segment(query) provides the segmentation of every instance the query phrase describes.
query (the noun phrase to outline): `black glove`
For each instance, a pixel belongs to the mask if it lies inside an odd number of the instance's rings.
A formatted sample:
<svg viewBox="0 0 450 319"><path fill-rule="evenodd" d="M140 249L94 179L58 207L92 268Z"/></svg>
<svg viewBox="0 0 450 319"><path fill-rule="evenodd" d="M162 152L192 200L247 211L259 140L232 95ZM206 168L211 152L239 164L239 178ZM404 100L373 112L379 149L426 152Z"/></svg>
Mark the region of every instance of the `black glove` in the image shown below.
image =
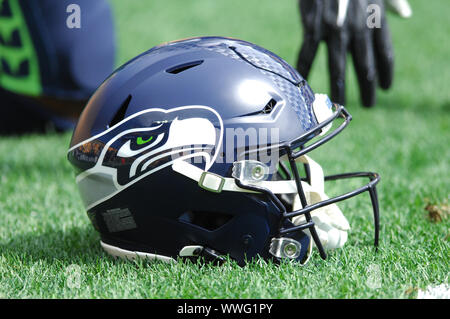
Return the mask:
<svg viewBox="0 0 450 319"><path fill-rule="evenodd" d="M334 102L345 104L345 75L347 50L351 52L360 88L361 99L364 106L371 106L375 104L376 80L382 89L387 89L392 85L394 61L391 38L386 19L383 0L332 0L299 0L299 5L304 34L304 41L298 56L297 69L303 77L307 78L321 40L326 41L328 49L328 60L330 76L331 97ZM380 6L380 28L368 28L367 23L368 18L372 13L366 9L372 4ZM339 14L339 6L341 6L341 14ZM345 2L348 6L345 11Z"/></svg>

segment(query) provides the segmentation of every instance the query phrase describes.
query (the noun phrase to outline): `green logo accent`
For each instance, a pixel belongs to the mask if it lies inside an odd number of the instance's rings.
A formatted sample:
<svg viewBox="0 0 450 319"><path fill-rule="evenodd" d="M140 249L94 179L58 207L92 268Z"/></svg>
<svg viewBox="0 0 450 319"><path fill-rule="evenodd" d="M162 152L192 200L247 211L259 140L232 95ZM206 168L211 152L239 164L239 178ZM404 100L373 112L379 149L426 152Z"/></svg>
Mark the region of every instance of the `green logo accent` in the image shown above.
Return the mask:
<svg viewBox="0 0 450 319"><path fill-rule="evenodd" d="M0 37L4 40L0 47L0 58L8 65L11 74L6 74L0 65L0 86L16 93L36 96L40 95L42 91L38 58L24 17L20 6L18 0L9 0L8 2L11 12L11 17L0 17ZM9 44L12 38L13 32L17 32L22 46L10 46ZM28 69L26 74L20 74L19 69L24 63L28 63ZM7 5L5 0L0 0L0 8Z"/></svg>
<svg viewBox="0 0 450 319"><path fill-rule="evenodd" d="M139 145L145 144L149 142L153 139L153 137L152 135L149 139L145 140L142 139L142 137L138 137L136 143L137 141L138 146Z"/></svg>

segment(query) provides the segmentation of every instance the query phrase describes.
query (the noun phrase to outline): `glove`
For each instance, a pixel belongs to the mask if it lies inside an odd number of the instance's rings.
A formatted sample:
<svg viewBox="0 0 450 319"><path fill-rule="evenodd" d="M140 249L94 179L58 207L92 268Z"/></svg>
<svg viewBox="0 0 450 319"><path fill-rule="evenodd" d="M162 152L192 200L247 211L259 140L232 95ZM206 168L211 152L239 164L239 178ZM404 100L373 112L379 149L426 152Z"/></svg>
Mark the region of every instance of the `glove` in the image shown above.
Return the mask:
<svg viewBox="0 0 450 319"><path fill-rule="evenodd" d="M326 41L328 49L328 61L330 77L331 96L333 101L345 105L345 79L346 57L348 50L352 56L359 84L362 104L367 107L375 105L376 99L375 94L377 82L382 89L390 88L393 78L394 58L391 38L385 15L384 1L380 0L299 0L299 5L304 34L304 41L298 56L297 69L302 76L307 79L320 42ZM390 5L399 15L408 16L408 10L409 6L406 0L389 0ZM374 14L368 5L379 5L381 15L379 27L369 28L367 22L373 20L368 17Z"/></svg>

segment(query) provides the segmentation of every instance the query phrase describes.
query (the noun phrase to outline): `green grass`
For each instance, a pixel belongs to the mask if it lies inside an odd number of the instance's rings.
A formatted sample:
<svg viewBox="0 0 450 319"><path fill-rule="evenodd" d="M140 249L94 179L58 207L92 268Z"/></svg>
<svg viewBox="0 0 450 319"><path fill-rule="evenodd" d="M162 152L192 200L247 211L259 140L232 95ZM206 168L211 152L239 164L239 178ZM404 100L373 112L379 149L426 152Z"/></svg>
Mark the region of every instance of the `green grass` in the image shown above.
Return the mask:
<svg viewBox="0 0 450 319"><path fill-rule="evenodd" d="M344 202L341 206L352 227L345 248L331 253L325 262L316 253L306 268L291 264L277 266L260 261L241 268L231 261L220 267L191 264L135 263L113 260L100 249L98 235L90 224L78 195L72 170L65 157L71 134L36 135L0 138L0 297L13 298L244 298L410 298L416 296L412 289L449 282L449 262L448 219L440 223L431 223L424 208L427 202L442 204L448 201L450 192L449 165L450 110L448 54L450 50L448 39L450 8L446 0L411 1L415 16L408 21L389 15L389 21L395 45L396 65L394 87L388 92L378 92L378 105L370 110L359 106L358 91L352 64L348 68L348 108L355 119L345 131L322 149L313 152L312 157L324 166L328 174L354 170L376 170L383 176L379 188L381 211L381 247L376 255L372 246L372 219L368 195ZM254 42L275 52L294 65L301 40L300 22L295 1L229 1L194 0L190 1L128 1L114 0L113 4L118 36L118 65L158 43L180 38L203 35L231 36ZM309 81L316 92L328 92L325 47L321 47ZM74 277L69 271L74 264L80 271L80 287L68 285ZM338 194L358 184L339 184L331 185L330 194ZM368 282L379 279L380 287L375 289Z"/></svg>

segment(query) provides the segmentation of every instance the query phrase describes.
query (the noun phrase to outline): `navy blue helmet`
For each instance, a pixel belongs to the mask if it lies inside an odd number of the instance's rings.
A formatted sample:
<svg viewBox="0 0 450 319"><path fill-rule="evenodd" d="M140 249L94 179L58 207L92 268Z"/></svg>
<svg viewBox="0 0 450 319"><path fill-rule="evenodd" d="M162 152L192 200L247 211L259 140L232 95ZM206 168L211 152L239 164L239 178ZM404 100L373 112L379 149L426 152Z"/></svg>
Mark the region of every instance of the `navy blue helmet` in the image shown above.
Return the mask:
<svg viewBox="0 0 450 319"><path fill-rule="evenodd" d="M221 37L200 37L167 43L150 49L117 69L94 93L81 115L72 137L68 158L77 171L76 181L90 220L101 236L101 245L109 254L128 258L141 257L173 261L179 258L198 258L220 262L227 255L241 265L257 256L275 261L295 260L304 265L310 256L313 246L317 247L322 258L326 258L326 248L342 247L347 238L348 223L335 203L366 191L370 193L375 219L375 244L378 245L378 200L375 186L379 180L378 174L361 172L324 176L321 167L306 154L336 136L352 118L343 106L331 103L325 95L315 94L298 72L277 55L249 42ZM331 199L324 194L324 181L355 177L369 177L368 185ZM332 130L332 124L339 118L341 123Z"/></svg>

